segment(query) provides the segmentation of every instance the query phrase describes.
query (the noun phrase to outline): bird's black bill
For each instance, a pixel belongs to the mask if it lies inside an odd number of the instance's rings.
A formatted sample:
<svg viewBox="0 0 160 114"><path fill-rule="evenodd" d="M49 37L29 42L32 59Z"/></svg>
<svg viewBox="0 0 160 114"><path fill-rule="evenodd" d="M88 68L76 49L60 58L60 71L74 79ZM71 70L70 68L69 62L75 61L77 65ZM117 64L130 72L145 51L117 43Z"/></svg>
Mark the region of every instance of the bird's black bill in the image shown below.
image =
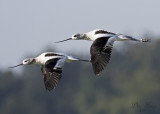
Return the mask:
<svg viewBox="0 0 160 114"><path fill-rule="evenodd" d="M17 67L23 65L22 63L20 64L15 66L9 67L7 68L12 68Z"/></svg>
<svg viewBox="0 0 160 114"><path fill-rule="evenodd" d="M68 39L56 42L54 43L58 43L63 42L68 40L72 40L72 38L68 38Z"/></svg>

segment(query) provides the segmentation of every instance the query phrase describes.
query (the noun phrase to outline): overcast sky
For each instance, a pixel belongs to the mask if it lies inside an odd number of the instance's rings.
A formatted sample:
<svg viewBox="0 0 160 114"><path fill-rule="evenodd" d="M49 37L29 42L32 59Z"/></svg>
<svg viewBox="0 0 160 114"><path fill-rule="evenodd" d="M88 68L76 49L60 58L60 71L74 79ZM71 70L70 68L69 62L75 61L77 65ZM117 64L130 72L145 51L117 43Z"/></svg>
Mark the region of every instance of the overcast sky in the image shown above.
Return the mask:
<svg viewBox="0 0 160 114"><path fill-rule="evenodd" d="M146 32L149 34L160 35L160 0L62 0L0 0L0 69L20 63L27 55L31 54L35 55L39 55L44 50L46 46L59 48L59 52L64 52L69 53L73 51L79 52L83 54L88 53L89 55L89 48L92 42L86 41L70 41L59 44L55 44L54 41L62 40L68 38L75 33L83 33L98 28L107 30L113 32L119 33L123 33L137 37L142 37Z"/></svg>

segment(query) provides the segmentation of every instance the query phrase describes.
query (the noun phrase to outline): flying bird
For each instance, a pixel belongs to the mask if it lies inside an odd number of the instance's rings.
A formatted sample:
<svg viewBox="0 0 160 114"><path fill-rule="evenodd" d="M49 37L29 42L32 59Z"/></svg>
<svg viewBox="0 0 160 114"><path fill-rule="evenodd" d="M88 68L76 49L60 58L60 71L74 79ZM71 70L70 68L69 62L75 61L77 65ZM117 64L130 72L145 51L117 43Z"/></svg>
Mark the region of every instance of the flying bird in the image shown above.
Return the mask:
<svg viewBox="0 0 160 114"><path fill-rule="evenodd" d="M113 44L116 41L131 41L146 42L150 42L150 39L137 39L127 35L122 35L124 34L110 32L100 29L96 29L87 33L82 34L78 33L77 34L73 34L72 37L65 40L59 41L54 43L58 43L63 42L69 40L86 40L93 41L92 46L91 44L90 50L92 66L93 70L96 76L97 75L101 73L105 68L109 62L111 55Z"/></svg>
<svg viewBox="0 0 160 114"><path fill-rule="evenodd" d="M43 53L37 57L33 58L30 58L23 60L24 61L20 64L12 67L8 67L10 68L19 67L17 66L26 65L37 64L41 65L41 69L43 76L45 87L46 89L50 91L54 89L56 87L62 76L62 68L64 64L64 62L78 61L82 61L89 62L89 60L83 60L75 57L60 53L50 52L46 52L44 53Z"/></svg>

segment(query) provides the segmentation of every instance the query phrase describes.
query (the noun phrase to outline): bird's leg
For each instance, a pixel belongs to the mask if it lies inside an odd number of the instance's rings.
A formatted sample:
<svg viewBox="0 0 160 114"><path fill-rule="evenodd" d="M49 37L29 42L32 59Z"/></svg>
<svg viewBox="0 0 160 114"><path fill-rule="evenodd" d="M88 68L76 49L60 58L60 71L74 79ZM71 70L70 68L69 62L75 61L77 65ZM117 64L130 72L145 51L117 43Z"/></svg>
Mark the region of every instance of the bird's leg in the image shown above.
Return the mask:
<svg viewBox="0 0 160 114"><path fill-rule="evenodd" d="M142 39L137 39L130 36L120 34L120 35L117 36L122 40L129 40L143 42L150 42L151 40L146 38Z"/></svg>

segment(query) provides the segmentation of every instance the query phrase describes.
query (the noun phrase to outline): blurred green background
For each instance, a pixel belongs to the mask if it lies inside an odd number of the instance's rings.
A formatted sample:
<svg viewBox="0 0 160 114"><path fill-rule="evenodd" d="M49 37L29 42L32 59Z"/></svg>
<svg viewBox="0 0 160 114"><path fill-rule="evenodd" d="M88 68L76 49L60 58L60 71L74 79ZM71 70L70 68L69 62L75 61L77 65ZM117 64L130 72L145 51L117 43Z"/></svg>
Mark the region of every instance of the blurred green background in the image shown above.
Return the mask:
<svg viewBox="0 0 160 114"><path fill-rule="evenodd" d="M0 70L0 114L159 114L160 112L160 56L160 51L159 53L160 45L160 38L156 38L150 37L152 39L151 43L133 43L126 42L121 51L117 51L114 47L112 55L110 62L104 72L97 76L94 75L92 69L91 64L78 62L68 63L65 64L63 72L63 76L61 80L55 90L51 92L45 90L43 80L40 69L39 65L23 66L22 73L14 72L15 69L10 69ZM87 59L90 57L83 55L83 56L77 53L72 53L72 55L83 58ZM50 51L56 51L55 47L54 50L50 48ZM31 56L37 56L36 54Z"/></svg>

